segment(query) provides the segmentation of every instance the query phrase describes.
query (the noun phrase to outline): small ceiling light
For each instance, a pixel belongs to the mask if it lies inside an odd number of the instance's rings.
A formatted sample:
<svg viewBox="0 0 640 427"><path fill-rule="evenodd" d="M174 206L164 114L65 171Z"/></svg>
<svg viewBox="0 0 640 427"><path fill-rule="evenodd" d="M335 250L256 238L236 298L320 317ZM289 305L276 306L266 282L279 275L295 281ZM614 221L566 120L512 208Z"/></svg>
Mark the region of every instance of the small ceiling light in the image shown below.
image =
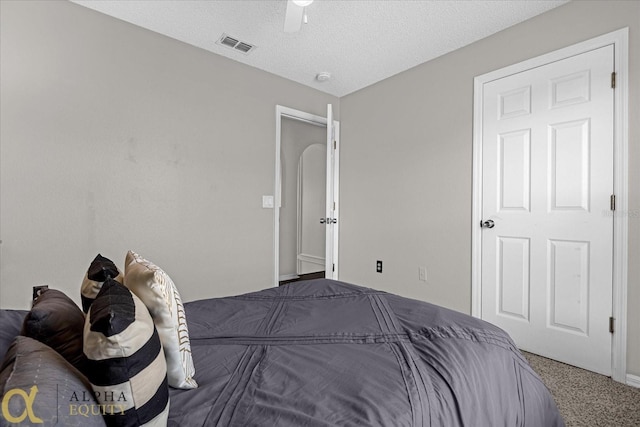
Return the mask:
<svg viewBox="0 0 640 427"><path fill-rule="evenodd" d="M321 72L316 75L316 80L320 82L328 81L331 77L331 74L327 72Z"/></svg>
<svg viewBox="0 0 640 427"><path fill-rule="evenodd" d="M315 0L292 0L294 4L295 4L301 7L305 7L310 5Z"/></svg>

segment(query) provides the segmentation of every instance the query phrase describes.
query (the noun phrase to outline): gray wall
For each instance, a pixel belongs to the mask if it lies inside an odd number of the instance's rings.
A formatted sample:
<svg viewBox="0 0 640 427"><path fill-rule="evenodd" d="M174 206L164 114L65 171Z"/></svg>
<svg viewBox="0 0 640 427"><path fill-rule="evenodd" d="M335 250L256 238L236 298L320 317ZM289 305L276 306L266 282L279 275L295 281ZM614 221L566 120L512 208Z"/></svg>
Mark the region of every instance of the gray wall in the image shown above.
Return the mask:
<svg viewBox="0 0 640 427"><path fill-rule="evenodd" d="M624 27L630 27L630 58L629 209L634 214L629 217L628 343L628 372L640 375L640 243L640 121L640 87L640 2L574 1L466 47L371 86L341 99L341 137L344 142L341 153L341 234L340 239L341 279L374 287L429 301L467 313L471 311L471 234L473 77ZM418 280L418 266L427 267L427 284ZM379 259L384 261L384 273L375 274L375 261Z"/></svg>
<svg viewBox="0 0 640 427"><path fill-rule="evenodd" d="M4 308L27 308L32 286L41 283L63 290L79 302L79 285L90 262L99 251L122 268L126 250L132 249L164 268L178 285L184 300L249 292L273 285L273 209L262 209L262 195L273 194L275 171L275 105L279 104L324 116L328 102L338 109L339 99L64 1L1 1L0 220L0 306Z"/></svg>

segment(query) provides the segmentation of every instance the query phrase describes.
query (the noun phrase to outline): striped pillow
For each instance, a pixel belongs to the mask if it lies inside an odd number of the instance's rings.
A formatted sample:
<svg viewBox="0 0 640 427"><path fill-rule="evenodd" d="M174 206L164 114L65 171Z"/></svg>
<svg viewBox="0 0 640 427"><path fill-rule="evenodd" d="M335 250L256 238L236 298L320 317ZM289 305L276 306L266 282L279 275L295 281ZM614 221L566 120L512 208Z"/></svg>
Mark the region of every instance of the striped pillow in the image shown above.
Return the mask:
<svg viewBox="0 0 640 427"><path fill-rule="evenodd" d="M81 294L82 306L84 313L87 313L92 302L93 302L101 288L104 281L109 277L122 283L124 279L122 273L111 260L98 254L91 263L87 272L86 273L81 286Z"/></svg>
<svg viewBox="0 0 640 427"><path fill-rule="evenodd" d="M84 352L88 359L88 377L98 401L108 409L102 412L108 425L117 426L144 425L166 425L169 411L169 400L166 371L166 364L162 346L152 320L147 309L141 301L125 287L115 280L107 279L102 286L86 317L84 332Z"/></svg>
<svg viewBox="0 0 640 427"><path fill-rule="evenodd" d="M161 269L132 251L128 251L125 261L125 285L144 302L152 316L164 348L167 365L168 384L173 387L184 389L192 389L198 386L194 378L195 370L192 358L187 322L182 301L176 286L169 276Z"/></svg>

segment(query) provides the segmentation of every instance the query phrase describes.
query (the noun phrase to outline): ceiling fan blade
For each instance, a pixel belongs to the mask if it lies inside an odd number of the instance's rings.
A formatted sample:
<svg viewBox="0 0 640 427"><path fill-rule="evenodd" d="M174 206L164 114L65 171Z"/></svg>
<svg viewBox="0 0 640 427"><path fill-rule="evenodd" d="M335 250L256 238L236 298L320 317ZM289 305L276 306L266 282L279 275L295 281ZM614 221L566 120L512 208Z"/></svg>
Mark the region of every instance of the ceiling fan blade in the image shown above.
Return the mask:
<svg viewBox="0 0 640 427"><path fill-rule="evenodd" d="M284 26L284 32L295 32L299 31L302 23L304 8L295 4L292 0L287 0L287 5Z"/></svg>

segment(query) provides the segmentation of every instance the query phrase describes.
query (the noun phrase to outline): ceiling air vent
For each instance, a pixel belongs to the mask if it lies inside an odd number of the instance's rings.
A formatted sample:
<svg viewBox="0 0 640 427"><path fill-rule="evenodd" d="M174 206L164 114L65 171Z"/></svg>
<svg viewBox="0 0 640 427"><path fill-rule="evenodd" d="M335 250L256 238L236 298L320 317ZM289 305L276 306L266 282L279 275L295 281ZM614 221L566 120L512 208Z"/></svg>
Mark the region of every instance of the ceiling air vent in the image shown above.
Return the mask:
<svg viewBox="0 0 640 427"><path fill-rule="evenodd" d="M222 34L216 43L233 49L243 53L247 54L254 50L255 50L256 46L239 40L226 34Z"/></svg>

